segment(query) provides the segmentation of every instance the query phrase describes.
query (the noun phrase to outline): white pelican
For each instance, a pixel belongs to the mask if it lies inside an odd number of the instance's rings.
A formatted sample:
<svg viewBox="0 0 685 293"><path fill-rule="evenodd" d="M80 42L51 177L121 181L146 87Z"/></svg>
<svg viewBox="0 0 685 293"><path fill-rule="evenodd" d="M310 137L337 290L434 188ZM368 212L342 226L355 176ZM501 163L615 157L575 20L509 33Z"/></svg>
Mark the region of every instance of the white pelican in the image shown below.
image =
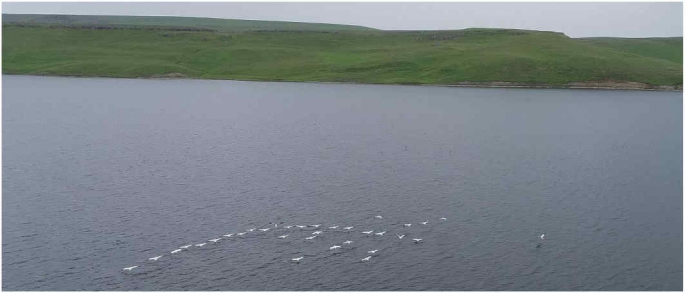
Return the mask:
<svg viewBox="0 0 685 293"><path fill-rule="evenodd" d="M354 242L349 240L344 242L342 243L344 244L350 244Z"/></svg>
<svg viewBox="0 0 685 293"><path fill-rule="evenodd" d="M172 251L169 253L174 254L182 251L182 249L177 249Z"/></svg>
<svg viewBox="0 0 685 293"><path fill-rule="evenodd" d="M332 227L327 227L330 229L336 229L340 226L330 226Z"/></svg>
<svg viewBox="0 0 685 293"><path fill-rule="evenodd" d="M133 267L129 267L122 269L125 270L130 271L138 267L139 266L131 266Z"/></svg>
<svg viewBox="0 0 685 293"><path fill-rule="evenodd" d="M378 219L383 219L383 217L379 215L378 215L374 217Z"/></svg>
<svg viewBox="0 0 685 293"><path fill-rule="evenodd" d="M309 226L317 228L322 225L318 224L315 224L317 225L309 225Z"/></svg>
<svg viewBox="0 0 685 293"><path fill-rule="evenodd" d="M306 227L307 226L299 225L295 225L299 228L302 229Z"/></svg>
<svg viewBox="0 0 685 293"><path fill-rule="evenodd" d="M364 258L360 261L364 262L369 261L372 256L368 256Z"/></svg>
<svg viewBox="0 0 685 293"><path fill-rule="evenodd" d="M349 230L355 228L352 226L348 226L343 228L345 230Z"/></svg>
<svg viewBox="0 0 685 293"><path fill-rule="evenodd" d="M410 223L408 223L403 225L406 227L409 227L413 224Z"/></svg>
<svg viewBox="0 0 685 293"><path fill-rule="evenodd" d="M544 235L544 233L540 235L540 239L544 240L545 233Z"/></svg>
<svg viewBox="0 0 685 293"><path fill-rule="evenodd" d="M247 233L245 232L241 232L236 234L239 236L241 236Z"/></svg>
<svg viewBox="0 0 685 293"><path fill-rule="evenodd" d="M186 246L182 246L179 248L186 249L192 246L193 245L184 245Z"/></svg>
<svg viewBox="0 0 685 293"><path fill-rule="evenodd" d="M335 245L331 247L330 246L329 250L332 250L341 248L341 246Z"/></svg>
<svg viewBox="0 0 685 293"><path fill-rule="evenodd" d="M401 239L406 235L402 234L404 235L399 235L398 233L397 237L400 239Z"/></svg>
<svg viewBox="0 0 685 293"><path fill-rule="evenodd" d="M366 252L370 254L375 254L378 250L372 250L370 251Z"/></svg>
<svg viewBox="0 0 685 293"><path fill-rule="evenodd" d="M421 239L414 239L412 240L416 243L418 243L423 240Z"/></svg>
<svg viewBox="0 0 685 293"><path fill-rule="evenodd" d="M428 221L424 222L421 222L422 225L427 225Z"/></svg>
<svg viewBox="0 0 685 293"><path fill-rule="evenodd" d="M202 243L194 245L197 247L201 247L207 244L205 243Z"/></svg>
<svg viewBox="0 0 685 293"><path fill-rule="evenodd" d="M282 236L278 236L278 238L283 239L287 238L289 235L280 235Z"/></svg>
<svg viewBox="0 0 685 293"><path fill-rule="evenodd" d="M316 236L311 236L309 237L304 238L307 240L314 240L312 239L316 238Z"/></svg>
<svg viewBox="0 0 685 293"><path fill-rule="evenodd" d="M222 236L229 238L233 236L235 234L226 234Z"/></svg>
<svg viewBox="0 0 685 293"><path fill-rule="evenodd" d="M445 220L447 220L447 218L443 217L441 218L439 219L444 221Z"/></svg>
<svg viewBox="0 0 685 293"><path fill-rule="evenodd" d="M221 238L217 238L215 239L211 239L207 241L209 241L215 243L221 240Z"/></svg>
<svg viewBox="0 0 685 293"><path fill-rule="evenodd" d="M299 257L297 258L293 258L292 261L298 262L303 259L303 257Z"/></svg>
<svg viewBox="0 0 685 293"><path fill-rule="evenodd" d="M365 231L361 232L361 233L369 235L369 234L373 233L373 230L369 230L371 231Z"/></svg>
<svg viewBox="0 0 685 293"><path fill-rule="evenodd" d="M160 256L153 257L148 259L150 260L157 261L158 259L162 257L162 255L158 255Z"/></svg>
<svg viewBox="0 0 685 293"><path fill-rule="evenodd" d="M317 235L322 233L322 231L316 231L312 232L313 235Z"/></svg>
<svg viewBox="0 0 685 293"><path fill-rule="evenodd" d="M382 232L375 233L375 235L382 236L388 231L384 231Z"/></svg>

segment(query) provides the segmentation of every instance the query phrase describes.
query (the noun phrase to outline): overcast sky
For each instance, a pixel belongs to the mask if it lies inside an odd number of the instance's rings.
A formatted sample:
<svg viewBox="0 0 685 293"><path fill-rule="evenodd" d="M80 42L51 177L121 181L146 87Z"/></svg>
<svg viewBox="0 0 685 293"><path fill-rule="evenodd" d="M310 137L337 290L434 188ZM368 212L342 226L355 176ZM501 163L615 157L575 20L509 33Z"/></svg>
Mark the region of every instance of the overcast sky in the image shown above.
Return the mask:
<svg viewBox="0 0 685 293"><path fill-rule="evenodd" d="M410 29L425 30L460 29L472 27L511 28L558 31L573 37L611 36L616 37L659 37L683 35L683 4L675 2L665 3L648 2L644 3L533 3L483 3L444 3L406 3L360 3L310 2L290 3L286 2L210 3L159 2L155 3L77 2L66 3L52 2L43 3L37 2L2 2L3 13L126 15L154 15L187 16L244 19L334 23L359 25L388 30L406 30Z"/></svg>

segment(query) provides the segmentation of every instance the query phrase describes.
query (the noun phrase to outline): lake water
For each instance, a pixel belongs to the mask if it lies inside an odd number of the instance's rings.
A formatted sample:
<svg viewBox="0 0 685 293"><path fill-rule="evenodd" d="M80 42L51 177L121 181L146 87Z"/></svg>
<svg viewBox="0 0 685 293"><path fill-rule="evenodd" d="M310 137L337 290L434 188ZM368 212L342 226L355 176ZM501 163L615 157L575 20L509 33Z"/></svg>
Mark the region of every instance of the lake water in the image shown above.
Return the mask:
<svg viewBox="0 0 685 293"><path fill-rule="evenodd" d="M144 80L3 76L3 113L2 289L7 290L683 290L682 93L622 91L500 89L182 80ZM248 232L213 243L206 240L252 228L271 227L269 231ZM205 243L174 254L169 253L183 245ZM364 230L387 231L383 236L361 234ZM362 262L370 250L378 250L368 262ZM316 230L324 231L317 238L306 240ZM284 226L322 224L320 228ZM298 264L290 259L304 256ZM162 254L156 262L147 259ZM123 267L139 266L128 272Z"/></svg>

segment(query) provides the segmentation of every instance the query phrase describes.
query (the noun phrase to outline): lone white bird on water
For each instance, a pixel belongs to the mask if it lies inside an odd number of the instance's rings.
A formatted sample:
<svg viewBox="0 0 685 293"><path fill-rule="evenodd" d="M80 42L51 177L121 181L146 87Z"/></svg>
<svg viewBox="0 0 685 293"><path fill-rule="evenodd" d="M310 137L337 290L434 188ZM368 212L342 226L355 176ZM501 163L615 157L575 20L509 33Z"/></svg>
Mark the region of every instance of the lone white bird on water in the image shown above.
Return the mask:
<svg viewBox="0 0 685 293"><path fill-rule="evenodd" d="M370 260L372 256L368 256L364 258L360 261L365 262Z"/></svg>
<svg viewBox="0 0 685 293"><path fill-rule="evenodd" d="M177 249L172 251L169 253L174 254L182 251L182 249Z"/></svg>
<svg viewBox="0 0 685 293"><path fill-rule="evenodd" d="M445 220L447 220L447 218L443 217L441 218L439 219L444 221Z"/></svg>
<svg viewBox="0 0 685 293"><path fill-rule="evenodd" d="M229 238L233 236L235 234L226 234L222 236Z"/></svg>
<svg viewBox="0 0 685 293"><path fill-rule="evenodd" d="M372 250L370 251L366 252L370 254L375 254L378 250Z"/></svg>
<svg viewBox="0 0 685 293"><path fill-rule="evenodd" d="M297 262L298 262L303 259L303 257L299 257L297 258L293 258L292 261Z"/></svg>
<svg viewBox="0 0 685 293"><path fill-rule="evenodd" d="M313 235L317 235L322 233L322 231L316 231L312 232Z"/></svg>
<svg viewBox="0 0 685 293"><path fill-rule="evenodd" d="M412 240L416 243L418 243L424 239L414 239Z"/></svg>
<svg viewBox="0 0 685 293"><path fill-rule="evenodd" d="M304 239L308 240L312 240L318 236L309 236L311 237L307 237Z"/></svg>
<svg viewBox="0 0 685 293"><path fill-rule="evenodd" d="M345 230L349 230L355 228L352 226L348 226L343 228Z"/></svg>
<svg viewBox="0 0 685 293"><path fill-rule="evenodd" d="M139 266L131 266L133 267L128 267L123 269L123 270L130 271L138 267Z"/></svg>
<svg viewBox="0 0 685 293"><path fill-rule="evenodd" d="M408 223L403 225L406 227L409 227L413 224L410 223Z"/></svg>
<svg viewBox="0 0 685 293"><path fill-rule="evenodd" d="M545 233L544 235L544 233L540 235L540 239L544 240Z"/></svg>
<svg viewBox="0 0 685 293"><path fill-rule="evenodd" d="M384 218L380 215L376 215L378 216L376 216L374 217L378 219L382 219Z"/></svg>
<svg viewBox="0 0 685 293"><path fill-rule="evenodd" d="M201 247L207 244L205 243L202 243L194 245L197 247Z"/></svg>
<svg viewBox="0 0 685 293"><path fill-rule="evenodd" d="M375 233L375 235L382 236L388 231L384 231L382 232Z"/></svg>
<svg viewBox="0 0 685 293"><path fill-rule="evenodd" d="M330 229L336 229L340 226L330 226L332 227L327 227Z"/></svg>
<svg viewBox="0 0 685 293"><path fill-rule="evenodd" d="M149 258L149 260L156 261L163 256L161 255L155 257Z"/></svg>
<svg viewBox="0 0 685 293"><path fill-rule="evenodd" d="M402 235L397 234L397 236L400 240L401 239L405 236L404 234Z"/></svg>
<svg viewBox="0 0 685 293"><path fill-rule="evenodd" d="M342 246L337 245L333 245L335 246L332 246L328 249L331 250L342 248L340 247Z"/></svg>
<svg viewBox="0 0 685 293"><path fill-rule="evenodd" d="M428 221L424 222L421 222L422 225L427 225Z"/></svg>
<svg viewBox="0 0 685 293"><path fill-rule="evenodd" d="M374 230L369 230L371 231L365 231L361 232L361 233L369 235L374 232L372 231Z"/></svg>
<svg viewBox="0 0 685 293"><path fill-rule="evenodd" d="M215 243L221 240L221 238L217 238L215 239L211 239L207 241L209 241Z"/></svg>
<svg viewBox="0 0 685 293"><path fill-rule="evenodd" d="M278 238L283 239L287 238L289 235L280 235L282 236L278 236Z"/></svg>
<svg viewBox="0 0 685 293"><path fill-rule="evenodd" d="M185 249L187 249L193 245L191 244L192 245L188 245L180 246L180 248Z"/></svg>
<svg viewBox="0 0 685 293"><path fill-rule="evenodd" d="M344 244L350 244L354 242L349 240L344 242L342 243Z"/></svg>

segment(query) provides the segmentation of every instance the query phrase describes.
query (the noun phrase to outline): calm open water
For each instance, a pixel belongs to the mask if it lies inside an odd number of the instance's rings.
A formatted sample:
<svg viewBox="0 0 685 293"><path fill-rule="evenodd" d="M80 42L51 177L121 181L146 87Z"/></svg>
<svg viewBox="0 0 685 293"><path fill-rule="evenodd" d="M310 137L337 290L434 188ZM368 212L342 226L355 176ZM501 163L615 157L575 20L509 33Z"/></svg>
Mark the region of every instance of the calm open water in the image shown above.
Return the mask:
<svg viewBox="0 0 685 293"><path fill-rule="evenodd" d="M141 80L3 76L3 105L2 290L683 290L682 93L619 91L497 89L181 80ZM256 231L170 254L181 245L204 243L221 235L272 226L267 232ZM320 228L283 228L287 225L322 224ZM384 236L364 236L363 230L388 231ZM377 250L369 262L361 262L369 250ZM324 231L316 239L305 240L315 230ZM423 238L421 243L413 244L411 238ZM290 260L304 255L299 264ZM162 254L158 262L147 259ZM130 273L121 269L136 266ZM343 248L329 250L335 243Z"/></svg>

